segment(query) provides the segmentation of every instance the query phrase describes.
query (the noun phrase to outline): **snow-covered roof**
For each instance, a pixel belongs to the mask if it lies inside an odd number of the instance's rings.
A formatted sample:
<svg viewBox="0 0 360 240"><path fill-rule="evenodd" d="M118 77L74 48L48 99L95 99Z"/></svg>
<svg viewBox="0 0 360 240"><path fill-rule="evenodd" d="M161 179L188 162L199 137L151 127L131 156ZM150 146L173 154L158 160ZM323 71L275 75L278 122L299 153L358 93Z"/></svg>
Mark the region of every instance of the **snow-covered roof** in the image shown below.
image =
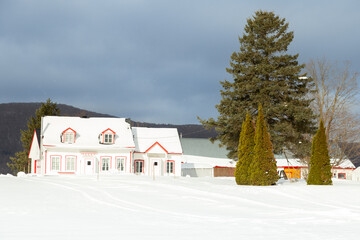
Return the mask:
<svg viewBox="0 0 360 240"><path fill-rule="evenodd" d="M278 168L279 167L307 167L307 165L299 160L300 159L289 158L288 160L283 158L279 158L281 159L276 159ZM340 165L336 167L341 168L355 168L354 164L348 159L344 159ZM334 158L329 161L334 162Z"/></svg>
<svg viewBox="0 0 360 240"><path fill-rule="evenodd" d="M235 161L227 158L217 158L205 157L190 155L183 155L182 157L182 161L183 161L185 165L183 166L187 166L186 164L194 163L197 166L206 166L203 164L206 164L212 167L218 166L221 167L235 167L236 163Z"/></svg>
<svg viewBox="0 0 360 240"><path fill-rule="evenodd" d="M177 129L175 128L153 128L137 127L133 127L132 130L134 138L135 146L135 151L143 153L163 153L165 152L169 154L174 153L178 154L182 154L182 149Z"/></svg>
<svg viewBox="0 0 360 240"><path fill-rule="evenodd" d="M277 166L278 167L306 167L308 166L304 163L303 163L298 159L288 158L290 159L280 158L276 158Z"/></svg>
<svg viewBox="0 0 360 240"><path fill-rule="evenodd" d="M354 164L348 159L346 159L337 167L344 168L354 168L354 169L356 168Z"/></svg>
<svg viewBox="0 0 360 240"><path fill-rule="evenodd" d="M125 120L125 118L88 118L74 117L52 116L47 116L43 117L41 133L43 137L43 146L60 147L86 149L92 150L101 149L135 148L130 126ZM103 144L99 143L99 135L103 133L106 129L111 129L115 134L115 140L113 144ZM71 144L61 142L61 133L70 128L76 132L75 139L75 143Z"/></svg>

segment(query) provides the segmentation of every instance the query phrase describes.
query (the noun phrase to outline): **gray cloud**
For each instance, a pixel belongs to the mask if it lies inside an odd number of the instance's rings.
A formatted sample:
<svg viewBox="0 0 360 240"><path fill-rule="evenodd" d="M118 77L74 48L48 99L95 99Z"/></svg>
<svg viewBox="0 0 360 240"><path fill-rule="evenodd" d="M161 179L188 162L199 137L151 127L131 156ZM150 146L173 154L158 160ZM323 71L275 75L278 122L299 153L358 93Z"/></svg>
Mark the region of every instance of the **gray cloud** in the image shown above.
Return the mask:
<svg viewBox="0 0 360 240"><path fill-rule="evenodd" d="M10 0L0 2L0 77L1 81L0 102L43 101L49 97L55 101L136 120L163 123L197 123L196 116L204 118L216 117L215 105L220 101L220 80L230 79L225 70L229 63L231 53L239 49L238 36L242 35L246 19L259 9L274 11L290 23L290 29L295 31L295 39L289 50L294 53L300 53L299 62L306 62L311 58L326 56L331 59L341 61L348 60L352 61L354 71L360 68L359 51L356 44L360 34L357 25L359 19L357 1L302 1L298 3L290 1L140 1L21 1Z"/></svg>

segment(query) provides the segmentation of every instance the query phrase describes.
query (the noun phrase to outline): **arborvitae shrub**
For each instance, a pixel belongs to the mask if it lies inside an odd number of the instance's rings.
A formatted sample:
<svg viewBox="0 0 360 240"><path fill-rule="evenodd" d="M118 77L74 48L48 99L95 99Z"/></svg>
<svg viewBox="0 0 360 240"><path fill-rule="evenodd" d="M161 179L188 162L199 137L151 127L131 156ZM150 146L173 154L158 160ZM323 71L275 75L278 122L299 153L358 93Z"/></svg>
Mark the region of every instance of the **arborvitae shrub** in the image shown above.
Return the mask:
<svg viewBox="0 0 360 240"><path fill-rule="evenodd" d="M236 165L235 174L235 180L238 185L249 185L249 168L253 160L253 153L255 144L254 141L255 131L252 120L251 115L247 112L246 118L242 125L239 142L238 153L238 161Z"/></svg>
<svg viewBox="0 0 360 240"><path fill-rule="evenodd" d="M277 171L277 167L273 152L272 144L270 139L270 135L267 129L263 113L262 105L260 103L259 107L255 133L255 140L254 155L252 163L249 169L249 173L250 177L249 180L251 185L271 185L275 184L279 178Z"/></svg>
<svg viewBox="0 0 360 240"><path fill-rule="evenodd" d="M311 153L311 157L309 165L309 173L307 181L307 185L332 185L331 176L332 178L330 159L327 146L327 141L325 132L325 128L321 119L320 123L319 128L316 134L313 139Z"/></svg>

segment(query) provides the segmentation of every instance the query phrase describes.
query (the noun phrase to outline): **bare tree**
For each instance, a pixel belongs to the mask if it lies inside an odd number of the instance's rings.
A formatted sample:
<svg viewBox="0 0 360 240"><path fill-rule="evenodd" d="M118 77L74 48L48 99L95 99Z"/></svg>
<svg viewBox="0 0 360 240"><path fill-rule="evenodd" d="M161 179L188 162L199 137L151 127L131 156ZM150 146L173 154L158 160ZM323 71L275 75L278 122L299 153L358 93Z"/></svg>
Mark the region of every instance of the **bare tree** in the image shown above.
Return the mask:
<svg viewBox="0 0 360 240"><path fill-rule="evenodd" d="M344 145L355 142L360 134L360 124L359 117L354 113L353 109L357 101L358 90L357 79L358 73L350 73L350 63L345 63L342 68L337 64L332 64L325 58L312 60L307 64L306 68L309 75L313 80L315 90L312 97L314 99L312 107L314 112L318 115L319 121L322 117L326 128L326 133L330 157L334 159L333 165L337 166L345 160ZM352 151L348 147L346 151ZM355 146L353 143L351 146Z"/></svg>

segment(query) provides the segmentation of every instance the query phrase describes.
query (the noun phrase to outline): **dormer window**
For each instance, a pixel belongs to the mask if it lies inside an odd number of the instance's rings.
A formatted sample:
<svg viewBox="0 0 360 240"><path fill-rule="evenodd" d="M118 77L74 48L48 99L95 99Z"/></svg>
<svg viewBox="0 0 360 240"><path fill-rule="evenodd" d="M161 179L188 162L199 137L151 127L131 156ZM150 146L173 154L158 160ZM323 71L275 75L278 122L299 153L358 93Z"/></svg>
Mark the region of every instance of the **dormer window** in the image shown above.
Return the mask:
<svg viewBox="0 0 360 240"><path fill-rule="evenodd" d="M111 133L105 133L104 136L104 143L113 143L113 134Z"/></svg>
<svg viewBox="0 0 360 240"><path fill-rule="evenodd" d="M109 128L107 129L101 133L100 138L100 143L105 144L113 144L115 139L115 132Z"/></svg>
<svg viewBox="0 0 360 240"><path fill-rule="evenodd" d="M75 141L76 131L71 128L69 128L65 130L62 133L61 138L61 142L70 144L75 143Z"/></svg>

